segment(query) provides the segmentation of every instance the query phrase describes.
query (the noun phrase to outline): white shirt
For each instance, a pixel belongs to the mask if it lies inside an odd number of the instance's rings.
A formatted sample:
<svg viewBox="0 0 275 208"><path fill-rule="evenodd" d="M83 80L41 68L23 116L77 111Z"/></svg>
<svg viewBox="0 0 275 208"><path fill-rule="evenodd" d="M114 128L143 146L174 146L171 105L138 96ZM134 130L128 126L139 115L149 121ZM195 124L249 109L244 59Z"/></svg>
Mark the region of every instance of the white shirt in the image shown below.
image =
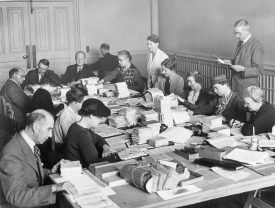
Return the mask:
<svg viewBox="0 0 275 208"><path fill-rule="evenodd" d="M23 138L31 149L34 154L34 149L35 143L25 132L23 129L20 133Z"/></svg>
<svg viewBox="0 0 275 208"><path fill-rule="evenodd" d="M250 39L251 35L250 33L249 36L244 40L242 46L244 44Z"/></svg>

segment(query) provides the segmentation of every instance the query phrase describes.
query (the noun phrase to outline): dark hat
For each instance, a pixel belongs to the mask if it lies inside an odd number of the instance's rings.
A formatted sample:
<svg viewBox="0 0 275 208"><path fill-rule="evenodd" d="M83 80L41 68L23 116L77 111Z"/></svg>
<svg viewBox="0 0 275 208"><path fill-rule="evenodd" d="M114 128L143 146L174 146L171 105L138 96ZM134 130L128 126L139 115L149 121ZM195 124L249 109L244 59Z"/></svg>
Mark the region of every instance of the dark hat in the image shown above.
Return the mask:
<svg viewBox="0 0 275 208"><path fill-rule="evenodd" d="M227 80L226 75L218 75L213 78L211 84L212 82L212 86L216 84L223 83L224 82L228 82L228 78Z"/></svg>
<svg viewBox="0 0 275 208"><path fill-rule="evenodd" d="M104 105L100 100L93 98L91 98L84 101L81 108L78 113L80 115L86 116L93 115L99 117L106 117L110 116L111 113L109 108Z"/></svg>

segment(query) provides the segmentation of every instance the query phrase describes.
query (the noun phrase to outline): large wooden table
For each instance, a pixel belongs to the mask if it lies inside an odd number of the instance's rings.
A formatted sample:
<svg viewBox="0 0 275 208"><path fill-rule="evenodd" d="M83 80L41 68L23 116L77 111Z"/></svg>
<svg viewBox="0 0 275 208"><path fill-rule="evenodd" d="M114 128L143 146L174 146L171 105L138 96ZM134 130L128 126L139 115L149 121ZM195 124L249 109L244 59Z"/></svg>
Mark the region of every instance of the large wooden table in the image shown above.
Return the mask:
<svg viewBox="0 0 275 208"><path fill-rule="evenodd" d="M158 208L179 207L193 204L231 195L252 191L273 186L275 185L275 168L274 164L271 164L259 166L253 170L246 168L241 170L251 173L249 177L240 181L236 182L221 176L208 169L208 167L197 165L177 155L172 151L178 147L173 146L169 147L164 147L162 152L182 162L191 170L204 176L204 180L194 184L198 187L202 189L202 191L196 193L165 201L160 198L156 193L149 194L138 189L130 185L125 185L112 188L117 194L108 197L115 202L120 207L138 207L149 208L154 207ZM62 205L69 205L72 207L78 207L78 205L69 203L64 197L63 200ZM153 151L152 154L156 154Z"/></svg>

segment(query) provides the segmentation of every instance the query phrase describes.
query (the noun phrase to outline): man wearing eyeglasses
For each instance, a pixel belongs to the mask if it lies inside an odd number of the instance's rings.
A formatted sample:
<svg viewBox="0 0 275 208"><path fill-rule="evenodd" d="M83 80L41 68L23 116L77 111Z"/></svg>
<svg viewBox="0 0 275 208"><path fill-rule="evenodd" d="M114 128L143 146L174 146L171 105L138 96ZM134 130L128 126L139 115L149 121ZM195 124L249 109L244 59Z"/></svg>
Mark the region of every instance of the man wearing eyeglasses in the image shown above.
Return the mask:
<svg viewBox="0 0 275 208"><path fill-rule="evenodd" d="M234 31L235 37L239 40L235 54L233 60L224 60L224 63L230 65L232 72L232 90L237 92L241 96L244 90L244 89L250 86L259 86L259 78L260 74L263 69L263 56L264 52L261 43L254 38L251 34L249 30L249 25L247 19L240 19L235 22L234 27Z"/></svg>
<svg viewBox="0 0 275 208"><path fill-rule="evenodd" d="M22 130L25 126L26 113L28 112L29 104L29 100L27 96L22 89L21 86L25 78L24 70L18 67L13 67L9 72L9 78L4 85L1 90L0 95L4 96L7 101L11 106L14 112L15 120L17 124L17 130Z"/></svg>

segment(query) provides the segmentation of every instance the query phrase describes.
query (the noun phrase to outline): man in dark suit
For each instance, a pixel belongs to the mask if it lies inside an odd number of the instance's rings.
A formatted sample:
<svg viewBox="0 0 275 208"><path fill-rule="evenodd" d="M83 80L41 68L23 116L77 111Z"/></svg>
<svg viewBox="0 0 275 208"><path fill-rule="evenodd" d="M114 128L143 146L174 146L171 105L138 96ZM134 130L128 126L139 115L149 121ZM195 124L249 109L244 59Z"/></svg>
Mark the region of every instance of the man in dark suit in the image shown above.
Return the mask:
<svg viewBox="0 0 275 208"><path fill-rule="evenodd" d="M244 19L240 19L235 22L234 27L234 32L237 39L239 40L234 58L232 61L228 60L224 60L226 64L231 65L232 71L232 90L237 92L241 97L245 88L252 86L259 86L259 78L260 74L263 69L263 56L264 52L261 43L254 38L249 31L249 26L248 21Z"/></svg>
<svg viewBox="0 0 275 208"><path fill-rule="evenodd" d="M72 84L80 79L85 78L91 77L95 76L90 65L85 64L86 56L86 54L82 51L78 51L75 55L76 64L68 66L65 73L62 78L62 83L65 84Z"/></svg>
<svg viewBox="0 0 275 208"><path fill-rule="evenodd" d="M16 122L17 127L17 131L23 129L25 125L26 113L28 112L29 104L29 100L27 96L22 89L20 85L21 85L24 80L24 73L22 69L17 67L13 67L9 72L9 78L2 88L0 94L0 95L5 97L6 101L11 105L12 109L14 112L14 118Z"/></svg>
<svg viewBox="0 0 275 208"><path fill-rule="evenodd" d="M1 154L0 165L0 179L1 183L0 190L1 197L0 198L0 204L1 208L8 207L34 207L43 206L55 203L56 199L56 192L65 191L74 195L77 192L74 186L69 182L65 182L60 184L50 185L44 185L45 179L48 174L56 172L58 165L55 165L51 171L42 168L39 149L36 145L42 143L50 137L52 136L52 129L54 124L54 120L51 114L44 110L40 109L32 112L28 115L25 129L15 135L4 148Z"/></svg>
<svg viewBox="0 0 275 208"><path fill-rule="evenodd" d="M108 75L109 75L119 66L118 61L118 57L113 55L109 53L110 48L109 44L105 43L103 43L102 45L101 43L100 49L103 56L104 57L100 58L99 59L96 63L92 64L92 66L93 70L97 70L98 72L98 76L101 80L102 79Z"/></svg>
<svg viewBox="0 0 275 208"><path fill-rule="evenodd" d="M22 88L23 88L28 85L33 85L38 84L40 85L45 84L49 84L53 85L58 86L61 84L61 81L59 77L56 73L51 70L49 70L49 61L46 59L41 59L38 64L38 68L30 71L27 74L23 83L22 84Z"/></svg>

